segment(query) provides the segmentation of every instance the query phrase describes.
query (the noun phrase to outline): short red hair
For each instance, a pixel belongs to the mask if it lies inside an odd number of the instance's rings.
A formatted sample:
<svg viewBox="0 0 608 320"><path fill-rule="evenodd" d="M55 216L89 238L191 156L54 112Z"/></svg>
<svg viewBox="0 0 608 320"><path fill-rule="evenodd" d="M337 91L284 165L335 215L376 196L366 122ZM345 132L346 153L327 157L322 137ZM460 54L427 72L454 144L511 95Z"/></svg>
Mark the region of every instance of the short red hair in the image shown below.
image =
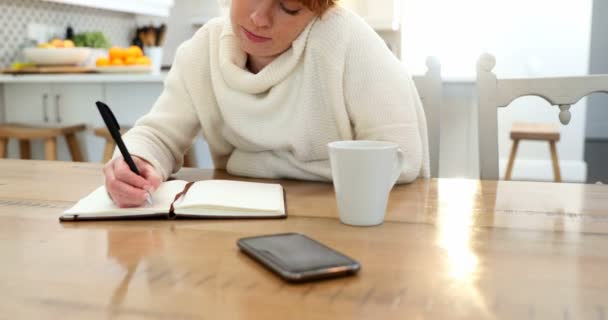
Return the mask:
<svg viewBox="0 0 608 320"><path fill-rule="evenodd" d="M299 2L312 11L313 11L320 15L324 13L326 10L335 5L338 1L339 0L299 0Z"/></svg>

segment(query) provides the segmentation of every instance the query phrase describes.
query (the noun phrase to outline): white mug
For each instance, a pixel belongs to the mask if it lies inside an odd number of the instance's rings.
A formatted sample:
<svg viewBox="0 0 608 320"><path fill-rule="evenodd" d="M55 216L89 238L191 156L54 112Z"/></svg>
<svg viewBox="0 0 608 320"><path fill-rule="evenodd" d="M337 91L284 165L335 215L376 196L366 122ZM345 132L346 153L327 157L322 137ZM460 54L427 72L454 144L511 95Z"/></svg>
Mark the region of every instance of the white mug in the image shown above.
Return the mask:
<svg viewBox="0 0 608 320"><path fill-rule="evenodd" d="M163 48L161 47L145 47L144 50L145 55L149 57L151 61L152 73L154 74L158 74L162 71L161 70L163 55Z"/></svg>
<svg viewBox="0 0 608 320"><path fill-rule="evenodd" d="M355 141L336 141L328 144L333 181L337 202L340 220L345 224L359 226L369 226L381 224L384 219L390 191L400 176L404 163L403 154L397 143L378 141L353 140Z"/></svg>

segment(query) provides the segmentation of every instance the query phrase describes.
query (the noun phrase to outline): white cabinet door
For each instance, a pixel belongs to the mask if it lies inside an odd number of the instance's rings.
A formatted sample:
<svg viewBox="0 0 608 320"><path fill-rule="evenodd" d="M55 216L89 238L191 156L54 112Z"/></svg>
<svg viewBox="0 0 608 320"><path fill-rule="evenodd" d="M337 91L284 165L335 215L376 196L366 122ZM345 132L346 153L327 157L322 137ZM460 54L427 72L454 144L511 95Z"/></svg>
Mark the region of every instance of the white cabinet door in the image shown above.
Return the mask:
<svg viewBox="0 0 608 320"><path fill-rule="evenodd" d="M156 83L111 83L105 84L105 102L115 114L117 120L121 126L132 126L137 119L148 113L162 92L164 87L162 82Z"/></svg>
<svg viewBox="0 0 608 320"><path fill-rule="evenodd" d="M101 161L103 152L104 140L98 137L93 134L93 128L97 124L97 120L101 118L95 105L95 101L104 100L103 91L103 85L98 83L86 84L67 83L53 85L52 94L50 98L52 109L50 116L52 123L56 125L65 125L84 124L88 127L85 132L76 135L85 161L97 162ZM69 152L67 145L63 139L60 139L59 146L59 159L70 159Z"/></svg>
<svg viewBox="0 0 608 320"><path fill-rule="evenodd" d="M14 122L23 124L53 126L62 125L69 125L83 123L87 125L87 130L77 135L78 140L85 160L100 161L103 147L90 149L89 147L95 139L102 140L93 136L90 128L97 113L94 101L103 99L102 84L37 84L5 84L5 122ZM61 138L58 141L58 159L67 161L72 160L65 140ZM44 149L42 141L35 141L31 143L33 159L44 159ZM12 142L9 146L9 157L17 158L19 153L16 142Z"/></svg>
<svg viewBox="0 0 608 320"><path fill-rule="evenodd" d="M51 106L50 95L51 97L51 87L47 84L4 84L4 91L5 122L9 123L21 123L37 125L42 125L46 124L50 121L49 110ZM31 143L31 154L33 159L44 159L43 146L42 141L35 141ZM20 158L19 149L17 141L11 140L8 146L8 158Z"/></svg>
<svg viewBox="0 0 608 320"><path fill-rule="evenodd" d="M52 104L51 98L52 92L52 87L47 84L4 84L5 108L5 118L6 122L17 122L40 125L41 124L49 123Z"/></svg>

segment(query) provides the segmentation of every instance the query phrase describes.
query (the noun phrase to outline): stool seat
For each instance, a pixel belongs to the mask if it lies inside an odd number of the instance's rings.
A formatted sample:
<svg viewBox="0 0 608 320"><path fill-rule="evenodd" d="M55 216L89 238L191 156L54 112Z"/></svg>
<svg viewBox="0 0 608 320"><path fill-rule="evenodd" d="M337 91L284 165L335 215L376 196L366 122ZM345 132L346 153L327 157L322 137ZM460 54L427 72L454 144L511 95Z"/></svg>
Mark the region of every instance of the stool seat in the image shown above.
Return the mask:
<svg viewBox="0 0 608 320"><path fill-rule="evenodd" d="M31 159L31 140L41 139L45 141L45 160L57 160L57 138L61 136L65 137L71 156L73 161L84 161L76 135L76 133L87 130L85 124L80 124L60 126L33 125L18 123L6 123L0 125L0 158L5 158L7 154L8 139L19 139L20 159Z"/></svg>
<svg viewBox="0 0 608 320"><path fill-rule="evenodd" d="M103 138L110 141L113 141L110 133L108 129L104 127L94 128L94 133L95 135ZM130 128L121 128L120 131L121 135L125 134Z"/></svg>
<svg viewBox="0 0 608 320"><path fill-rule="evenodd" d="M87 127L83 124L79 124L66 126L38 126L14 123L0 124L0 137L5 138L22 139L45 139L77 133L85 130Z"/></svg>
<svg viewBox="0 0 608 320"><path fill-rule="evenodd" d="M513 141L505 175L505 180L510 180L512 175L515 159L517 153L520 140L548 141L549 145L554 176L554 180L557 182L561 182L561 174L558 161L556 144L560 139L560 132L558 126L553 124L539 123L532 123L516 122L512 124L510 136Z"/></svg>
<svg viewBox="0 0 608 320"><path fill-rule="evenodd" d="M552 141L560 141L560 134L559 127L553 124L533 123L515 122L512 126L510 134L511 139L531 140Z"/></svg>

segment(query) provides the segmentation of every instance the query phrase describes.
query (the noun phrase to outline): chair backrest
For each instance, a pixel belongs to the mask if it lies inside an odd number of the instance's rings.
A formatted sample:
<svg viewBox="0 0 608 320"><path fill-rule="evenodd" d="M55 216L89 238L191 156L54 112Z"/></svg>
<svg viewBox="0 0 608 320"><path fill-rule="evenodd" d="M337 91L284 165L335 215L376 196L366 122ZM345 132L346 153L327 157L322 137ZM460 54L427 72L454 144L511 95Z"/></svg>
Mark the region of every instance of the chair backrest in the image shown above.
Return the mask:
<svg viewBox="0 0 608 320"><path fill-rule="evenodd" d="M427 72L423 75L413 77L416 87L422 102L426 117L429 142L429 150L431 177L438 177L439 171L440 141L440 113L441 109L443 92L442 88L441 69L439 61L434 57L429 57L426 62L427 68Z"/></svg>
<svg viewBox="0 0 608 320"><path fill-rule="evenodd" d="M497 108L507 106L515 99L525 96L537 96L543 98L552 105L559 107L559 118L562 124L567 125L571 118L570 107L584 97L594 92L608 92L608 75L597 75L570 77L522 78L498 79L492 71L496 63L495 58L489 54L483 54L478 61L477 68L478 117L479 125L478 139L479 143L479 162L481 179L495 180L499 179L499 172L497 118Z"/></svg>

